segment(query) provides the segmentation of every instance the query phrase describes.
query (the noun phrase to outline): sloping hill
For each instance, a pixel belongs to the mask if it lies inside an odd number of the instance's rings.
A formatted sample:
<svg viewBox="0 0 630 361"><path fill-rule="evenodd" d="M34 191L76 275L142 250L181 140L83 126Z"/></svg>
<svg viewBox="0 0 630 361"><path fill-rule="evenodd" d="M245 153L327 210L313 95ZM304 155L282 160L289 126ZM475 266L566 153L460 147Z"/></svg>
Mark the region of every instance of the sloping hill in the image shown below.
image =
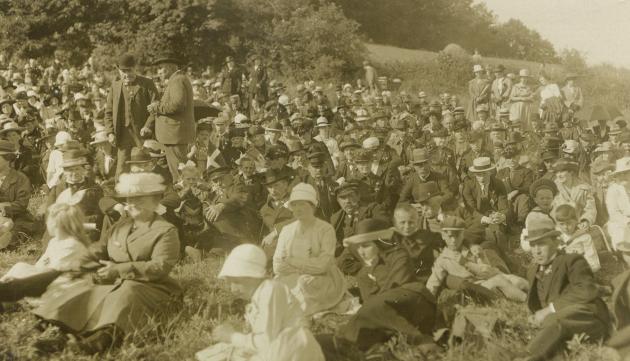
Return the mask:
<svg viewBox="0 0 630 361"><path fill-rule="evenodd" d="M368 43L365 44L368 50L370 59L378 63L411 62L428 62L433 60L437 57L437 53L425 50L407 49L384 45ZM489 57L483 57L481 63L493 65L503 64L510 72L518 72L518 69L527 68L535 74L539 71L541 64L539 63L521 60ZM553 72L563 72L561 65L552 64L546 64L545 67Z"/></svg>

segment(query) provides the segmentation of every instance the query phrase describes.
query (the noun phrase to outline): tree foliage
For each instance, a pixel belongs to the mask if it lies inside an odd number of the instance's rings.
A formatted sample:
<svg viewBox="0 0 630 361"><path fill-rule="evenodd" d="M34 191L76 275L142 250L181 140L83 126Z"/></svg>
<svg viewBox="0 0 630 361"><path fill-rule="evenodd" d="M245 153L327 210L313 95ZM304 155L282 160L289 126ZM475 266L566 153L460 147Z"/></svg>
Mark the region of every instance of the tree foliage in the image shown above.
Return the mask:
<svg viewBox="0 0 630 361"><path fill-rule="evenodd" d="M340 9L330 2L306 0L0 0L0 8L5 15L0 25L0 49L10 56L21 58L36 57L50 57L55 53L63 59L78 65L94 54L96 65L111 65L116 56L124 52L136 53L142 63L147 63L156 56L165 52L177 54L195 66L203 67L209 65L218 69L226 55L235 55L242 60L252 52L268 57L276 67L294 75L311 76L339 76L356 68L364 51L358 33L358 25L345 17Z"/></svg>
<svg viewBox="0 0 630 361"><path fill-rule="evenodd" d="M475 48L485 55L503 57L510 57L543 62L554 62L558 60L553 46L536 32L526 27L518 20L511 20L503 24L497 24L496 16L482 4L476 4L471 0L333 0L343 8L345 15L355 20L361 25L360 30L375 42L407 48L416 48L437 51L442 50L448 43L457 43L472 52Z"/></svg>

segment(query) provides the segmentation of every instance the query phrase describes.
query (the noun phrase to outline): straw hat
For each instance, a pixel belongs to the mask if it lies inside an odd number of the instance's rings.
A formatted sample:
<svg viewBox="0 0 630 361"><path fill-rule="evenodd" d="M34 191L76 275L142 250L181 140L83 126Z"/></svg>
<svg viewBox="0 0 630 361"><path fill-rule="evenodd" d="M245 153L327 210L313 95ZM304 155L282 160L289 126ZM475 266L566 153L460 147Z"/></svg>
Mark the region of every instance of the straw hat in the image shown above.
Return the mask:
<svg viewBox="0 0 630 361"><path fill-rule="evenodd" d="M490 158L488 157L480 157L473 160L473 164L470 168L469 166L469 171L473 173L481 173L490 171L495 169L495 165L493 165Z"/></svg>
<svg viewBox="0 0 630 361"><path fill-rule="evenodd" d="M8 121L10 122L6 122L2 125L2 129L0 131L0 135L4 134L11 131L14 131L19 133L25 129L25 128L19 126L16 122L12 121Z"/></svg>
<svg viewBox="0 0 630 361"><path fill-rule="evenodd" d="M96 132L94 135L94 140L89 144L93 145L102 143L109 142L109 136L107 131L99 131L101 132Z"/></svg>

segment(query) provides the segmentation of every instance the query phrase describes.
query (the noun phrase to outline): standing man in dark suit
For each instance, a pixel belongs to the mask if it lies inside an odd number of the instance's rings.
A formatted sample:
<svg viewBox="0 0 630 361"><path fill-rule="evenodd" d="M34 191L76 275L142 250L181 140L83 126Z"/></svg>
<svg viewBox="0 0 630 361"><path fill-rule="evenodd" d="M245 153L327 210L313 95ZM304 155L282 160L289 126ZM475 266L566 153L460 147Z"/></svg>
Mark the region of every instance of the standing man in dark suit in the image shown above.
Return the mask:
<svg viewBox="0 0 630 361"><path fill-rule="evenodd" d="M124 166L129 158L132 147L141 147L143 143L140 138L151 135L150 125L152 118L146 107L158 98L158 92L154 83L151 79L135 74L136 62L132 54L125 54L119 59L118 66L120 78L113 82L108 95L105 116L105 124L108 129L115 137L117 149L116 179L124 170Z"/></svg>
<svg viewBox="0 0 630 361"><path fill-rule="evenodd" d="M606 305L600 297L591 269L581 254L566 254L558 250L560 232L556 230L553 220L548 217L528 225L526 239L531 247L533 262L527 274L530 287L527 300L528 307L533 314L529 321L540 329L529 344L527 357L519 359L529 361L550 359L556 354L564 349L566 342L572 339L574 335L585 333L589 342L596 342L608 336L611 324L609 313Z"/></svg>
<svg viewBox="0 0 630 361"><path fill-rule="evenodd" d="M266 68L262 64L261 59L257 56L253 57L254 64L249 73L249 92L250 106L253 106L254 102L257 104L256 109L260 108L267 101L268 87L268 74Z"/></svg>
<svg viewBox="0 0 630 361"><path fill-rule="evenodd" d="M196 135L196 125L194 116L192 84L184 71L180 70L180 61L173 57L164 57L157 60L153 65L161 65L160 71L163 79L168 79L161 100L150 104L147 108L151 114L155 114L155 130L156 140L164 145L168 166L175 184L179 181L179 173L178 169L179 163L185 163L187 159L187 148L189 144L194 142Z"/></svg>

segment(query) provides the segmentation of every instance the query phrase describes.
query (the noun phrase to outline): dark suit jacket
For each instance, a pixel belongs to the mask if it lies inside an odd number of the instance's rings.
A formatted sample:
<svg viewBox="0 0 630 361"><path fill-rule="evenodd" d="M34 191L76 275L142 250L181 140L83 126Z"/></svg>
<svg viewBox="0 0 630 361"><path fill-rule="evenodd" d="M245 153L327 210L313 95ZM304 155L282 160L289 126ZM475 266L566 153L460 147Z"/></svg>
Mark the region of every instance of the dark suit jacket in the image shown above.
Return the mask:
<svg viewBox="0 0 630 361"><path fill-rule="evenodd" d="M491 176L489 184L488 197L488 203L484 202L481 196L481 189L479 184L476 179L470 177L465 180L462 192L462 195L465 206L475 213L476 215L487 216L493 212L500 212L506 215L508 210L507 195L504 184L494 176Z"/></svg>
<svg viewBox="0 0 630 361"><path fill-rule="evenodd" d="M528 307L533 313L553 303L556 313L561 313L563 309L574 306L581 305L592 311L595 316L606 322L610 319L606 306L601 299L591 269L583 256L575 254L560 254L551 262L551 276L546 278L543 295L538 295L536 274L539 266L534 264L528 269L527 276L530 287L527 300ZM540 299L546 304L541 304Z"/></svg>
<svg viewBox="0 0 630 361"><path fill-rule="evenodd" d="M158 99L158 92L154 83L151 79L137 75L134 83L128 87L129 97L130 101L129 108L131 111L131 116L136 130L139 132L141 128L147 126L151 123L150 116L147 110L147 106ZM125 110L122 106L120 100L123 96L123 81L119 79L113 82L108 95L105 113L105 125L113 132L117 139L120 139L119 135L125 124Z"/></svg>
<svg viewBox="0 0 630 361"><path fill-rule="evenodd" d="M249 73L249 90L250 96L254 99L261 101L265 101L267 97L267 91L268 75L267 71L265 67L261 65L256 70L253 65Z"/></svg>
<svg viewBox="0 0 630 361"><path fill-rule="evenodd" d="M12 219L27 215L27 209L32 192L31 188L31 184L27 176L21 172L14 169L10 169L6 177L0 186L0 203L8 202L8 205L4 208L6 216Z"/></svg>
<svg viewBox="0 0 630 361"><path fill-rule="evenodd" d="M413 190L420 185L431 181L436 182L441 192L448 197L454 195L449 185L448 179L444 176L436 172L431 171L429 175L425 181L421 180L417 173L414 171L404 182L400 194L399 202L408 202L415 203L413 195Z"/></svg>
<svg viewBox="0 0 630 361"><path fill-rule="evenodd" d="M510 172L510 168L503 168L497 172L497 178L503 181L504 184L508 193L515 190L518 190L520 194L528 194L530 185L531 185L534 179L534 174L532 170L528 168L521 166L517 166Z"/></svg>
<svg viewBox="0 0 630 361"><path fill-rule="evenodd" d="M196 125L194 116L193 92L191 82L183 71L176 71L169 79L159 104L155 127L155 133L157 141L163 144L171 145L192 143L196 135Z"/></svg>

